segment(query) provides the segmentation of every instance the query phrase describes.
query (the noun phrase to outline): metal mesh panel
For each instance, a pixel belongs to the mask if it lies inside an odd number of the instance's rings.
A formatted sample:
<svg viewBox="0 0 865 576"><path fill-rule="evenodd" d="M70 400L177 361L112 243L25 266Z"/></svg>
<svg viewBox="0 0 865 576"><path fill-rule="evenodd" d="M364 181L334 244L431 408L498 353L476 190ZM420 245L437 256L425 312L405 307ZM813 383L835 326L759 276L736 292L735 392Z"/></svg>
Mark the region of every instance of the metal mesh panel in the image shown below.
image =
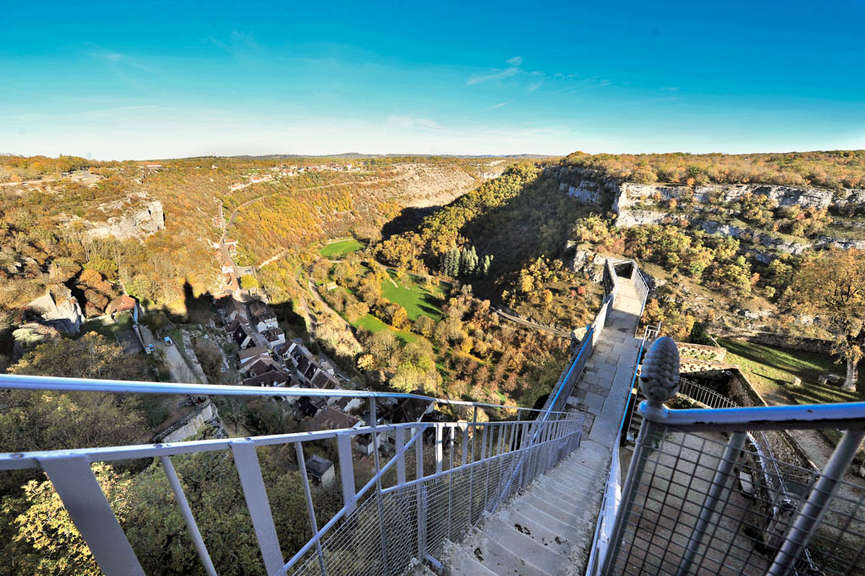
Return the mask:
<svg viewBox="0 0 865 576"><path fill-rule="evenodd" d="M400 575L419 554L419 542L424 542L423 553L438 558L446 540L458 540L500 501L512 495L549 467L554 465L579 445L579 427L574 433L561 439L553 440L524 449L500 454L417 481L387 489L380 494L372 493L322 541L326 572L330 575ZM313 548L287 574L318 576L321 572L316 552ZM508 481L520 459L522 472L511 485ZM381 498L381 523L379 517L377 498ZM382 525L384 529L384 543L382 539Z"/></svg>
<svg viewBox="0 0 865 576"><path fill-rule="evenodd" d="M729 440L720 433L687 433L654 425L639 440L634 456L642 461L643 466L612 573L629 575L732 574L762 575L766 572L792 521L819 473L780 461L765 453L760 454L759 442L745 444L743 449L734 451L734 465L726 473L721 463ZM863 492L857 485L842 480L837 494L819 525L807 551L798 560L796 569L799 574L824 574L828 576L865 573L865 513L862 509ZM768 462L783 480L780 485L767 476L760 462ZM709 495L713 482L721 487L714 506ZM702 539L695 530L702 515L706 521ZM685 571L688 546L694 549L690 564Z"/></svg>

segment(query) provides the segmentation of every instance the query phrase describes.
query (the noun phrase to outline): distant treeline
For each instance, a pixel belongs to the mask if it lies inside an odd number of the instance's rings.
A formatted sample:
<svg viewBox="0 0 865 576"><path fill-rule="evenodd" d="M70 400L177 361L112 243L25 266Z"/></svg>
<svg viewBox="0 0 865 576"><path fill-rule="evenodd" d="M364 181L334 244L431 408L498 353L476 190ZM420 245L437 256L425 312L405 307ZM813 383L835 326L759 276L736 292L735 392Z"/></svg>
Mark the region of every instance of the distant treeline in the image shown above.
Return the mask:
<svg viewBox="0 0 865 576"><path fill-rule="evenodd" d="M760 183L797 186L807 185L835 189L865 187L865 150L768 153L735 155L671 153L665 154L594 154L576 152L561 160L563 164L597 171L604 175L620 180L647 183L657 182L690 185L709 183Z"/></svg>

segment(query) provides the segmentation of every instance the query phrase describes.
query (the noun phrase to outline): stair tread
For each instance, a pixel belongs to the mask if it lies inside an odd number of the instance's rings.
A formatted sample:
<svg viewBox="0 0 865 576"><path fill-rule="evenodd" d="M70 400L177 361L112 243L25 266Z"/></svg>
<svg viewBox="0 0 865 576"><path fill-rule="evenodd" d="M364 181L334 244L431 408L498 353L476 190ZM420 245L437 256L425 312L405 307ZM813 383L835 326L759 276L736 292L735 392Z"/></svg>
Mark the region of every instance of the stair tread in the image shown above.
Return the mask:
<svg viewBox="0 0 865 576"><path fill-rule="evenodd" d="M484 524L484 532L487 537L492 539L500 545L511 551L519 551L521 557L530 559L531 564L544 571L553 574L557 573L566 560L566 556L555 551L535 539L532 535L525 532L516 530L513 524L504 522L501 518L491 518Z"/></svg>
<svg viewBox="0 0 865 576"><path fill-rule="evenodd" d="M496 573L490 570L471 554L462 546L451 542L446 542L443 557L444 565L447 566L446 573L450 576L497 576Z"/></svg>
<svg viewBox="0 0 865 576"><path fill-rule="evenodd" d="M520 512L533 521L547 525L552 530L558 533L566 534L573 529L572 525L557 518L538 508L529 502L521 502L519 505Z"/></svg>
<svg viewBox="0 0 865 576"><path fill-rule="evenodd" d="M467 540L464 547L468 553L472 554L487 568L500 576L551 576L551 574L531 563L529 559L519 554L532 550L530 544L537 545L526 538L523 550L519 548L520 552L510 549L495 539L491 538L482 531L476 529Z"/></svg>
<svg viewBox="0 0 865 576"><path fill-rule="evenodd" d="M509 507L502 510L500 518L502 522L509 523L517 531L527 535L557 553L566 554L569 546L569 542L566 532L556 531L553 526L548 523L541 522L534 518L530 517L522 510Z"/></svg>

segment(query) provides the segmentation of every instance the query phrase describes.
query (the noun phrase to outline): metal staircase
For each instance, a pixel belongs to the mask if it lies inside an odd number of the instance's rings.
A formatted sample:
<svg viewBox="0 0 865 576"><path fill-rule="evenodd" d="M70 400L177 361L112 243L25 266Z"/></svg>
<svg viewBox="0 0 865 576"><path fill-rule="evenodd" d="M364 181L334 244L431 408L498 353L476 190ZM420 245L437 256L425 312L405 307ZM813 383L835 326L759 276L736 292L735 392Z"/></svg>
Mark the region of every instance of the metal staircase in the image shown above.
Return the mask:
<svg viewBox="0 0 865 576"><path fill-rule="evenodd" d="M484 575L669 575L718 574L832 576L865 574L865 486L845 475L865 434L865 403L808 406L738 407L710 391L679 385L677 346L668 338L656 339L638 372L643 400L630 419L626 408L634 399L638 359L647 340L632 336L649 290L634 262L606 262L604 303L542 409L518 408L413 395L344 390L260 388L0 375L0 388L147 394L352 397L369 402L367 426L257 437L21 453L0 453L0 471L34 468L45 472L104 574L137 575L145 573L92 470L92 463L143 460L160 464L206 575L218 573L171 459L190 452L231 452L266 573L317 575L479 574ZM285 550L272 514L257 455L259 447L292 444L306 497L306 511L295 520L308 523L313 537L298 549ZM794 428L842 430L844 434L823 470L797 468L774 454L766 435ZM304 461L315 443L335 446L342 506L327 522L318 523ZM423 402L450 416L447 421L382 423L377 417L377 403L396 399ZM373 476L358 478L354 440L366 436L364 445L376 446L381 435L393 440L393 451L386 457L373 449ZM672 410L663 405L678 393L687 395L700 408ZM633 424L640 423L632 452L618 449ZM799 492L785 490L787 479L796 478Z"/></svg>
<svg viewBox="0 0 865 576"><path fill-rule="evenodd" d="M585 564L587 551L591 541L609 460L609 449L596 442L584 440L579 449L552 470L538 479L524 491L496 513L485 518L483 524L470 532L462 543L448 545L445 549L444 563L451 575L494 574L500 576L552 576L558 574L577 574L577 567Z"/></svg>

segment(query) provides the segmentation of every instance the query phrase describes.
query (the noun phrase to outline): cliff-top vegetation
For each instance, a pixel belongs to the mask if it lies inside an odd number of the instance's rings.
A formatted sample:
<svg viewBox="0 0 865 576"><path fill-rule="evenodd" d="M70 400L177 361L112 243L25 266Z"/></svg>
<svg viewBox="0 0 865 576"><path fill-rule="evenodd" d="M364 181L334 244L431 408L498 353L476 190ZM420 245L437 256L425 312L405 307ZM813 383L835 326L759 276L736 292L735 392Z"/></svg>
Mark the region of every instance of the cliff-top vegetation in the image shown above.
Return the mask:
<svg viewBox="0 0 865 576"><path fill-rule="evenodd" d="M758 183L797 186L813 186L834 189L865 187L865 150L842 150L783 153L764 153L729 155L720 153L706 154L673 153L659 154L591 154L576 152L561 160L564 165L591 170L601 175L621 181L644 183L656 182L685 185L693 185L711 183Z"/></svg>

